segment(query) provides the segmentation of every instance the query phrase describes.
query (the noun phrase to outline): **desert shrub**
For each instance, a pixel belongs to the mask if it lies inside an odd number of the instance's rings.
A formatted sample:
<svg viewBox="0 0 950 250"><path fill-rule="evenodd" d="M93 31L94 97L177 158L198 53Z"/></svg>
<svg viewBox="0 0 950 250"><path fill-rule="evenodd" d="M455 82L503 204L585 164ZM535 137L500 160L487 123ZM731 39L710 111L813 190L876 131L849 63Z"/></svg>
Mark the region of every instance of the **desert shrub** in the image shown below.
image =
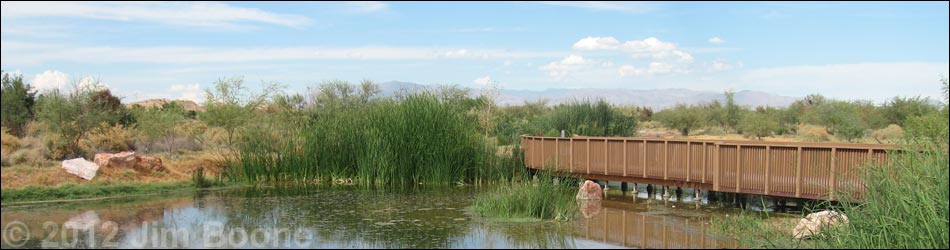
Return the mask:
<svg viewBox="0 0 950 250"><path fill-rule="evenodd" d="M57 89L42 95L38 98L36 118L45 125L48 140L47 145L54 159L58 159L81 156L85 153L80 145L81 140L105 123L111 126L132 120L117 97L113 96L110 91L97 84L76 84L72 90L65 92Z"/></svg>
<svg viewBox="0 0 950 250"><path fill-rule="evenodd" d="M209 126L222 128L227 134L227 145L232 147L236 139L235 136L240 129L253 117L253 112L256 110L280 90L282 86L276 83L272 83L265 85L262 92L258 93L251 93L244 85L244 81L243 77L233 77L231 78L222 78L215 82L213 88L206 90L205 112L199 115L199 118L205 122Z"/></svg>
<svg viewBox="0 0 950 250"><path fill-rule="evenodd" d="M923 116L937 111L938 108L930 104L931 99L918 97L908 98L895 97L886 103L881 107L881 112L890 124L896 124L902 126L906 126L906 122L909 118L914 117Z"/></svg>
<svg viewBox="0 0 950 250"><path fill-rule="evenodd" d="M904 134L904 130L900 126L895 124L892 124L885 128L872 131L871 135L874 139L880 143L897 143L903 138Z"/></svg>
<svg viewBox="0 0 950 250"><path fill-rule="evenodd" d="M106 124L102 124L100 127L81 140L80 145L83 151L87 153L86 157L91 158L93 157L95 153L108 152L120 152L132 150L134 149L135 136L131 129L126 128L125 126L119 125L110 126Z"/></svg>
<svg viewBox="0 0 950 250"><path fill-rule="evenodd" d="M25 84L21 75L10 75L3 72L2 81L2 85L0 85L0 114L0 124L9 129L8 133L18 136L23 136L25 125L34 117L35 92L29 84Z"/></svg>
<svg viewBox="0 0 950 250"><path fill-rule="evenodd" d="M684 104L680 104L674 108L661 111L655 114L656 119L668 128L678 130L683 136L688 136L692 130L696 129L703 126L703 119L704 117L702 107L694 106L688 106Z"/></svg>
<svg viewBox="0 0 950 250"><path fill-rule="evenodd" d="M744 135L761 139L762 137L771 136L774 132L780 128L779 120L762 112L746 112L743 116L739 124L739 128L743 131Z"/></svg>
<svg viewBox="0 0 950 250"><path fill-rule="evenodd" d="M559 135L561 130L566 130L567 135L576 134L590 136L630 136L635 134L637 126L637 118L632 114L628 114L603 100L594 103L587 101L575 101L558 105L554 107L551 111L540 117L538 122L542 125L537 132L541 132L546 135L550 135L550 131L555 131L554 136Z"/></svg>
<svg viewBox="0 0 950 250"><path fill-rule="evenodd" d="M4 151L11 152L19 148L20 144L19 138L16 137L10 134L8 129L6 127L2 127L2 140L2 150Z"/></svg>
<svg viewBox="0 0 950 250"><path fill-rule="evenodd" d="M805 141L818 142L828 142L832 140L833 136L823 127L814 125L804 124L799 124L797 128L797 134L801 139Z"/></svg>
<svg viewBox="0 0 950 250"><path fill-rule="evenodd" d="M935 140L944 144L946 144L949 136L948 133L948 122L946 117L936 113L932 113L928 115L909 118L906 123L905 130L905 135L912 140Z"/></svg>
<svg viewBox="0 0 950 250"><path fill-rule="evenodd" d="M805 121L810 124L814 124L823 126L827 128L828 132L839 138L850 141L864 137L868 127L868 123L862 119L861 115L860 104L840 101L828 101L817 106L813 111L806 115Z"/></svg>

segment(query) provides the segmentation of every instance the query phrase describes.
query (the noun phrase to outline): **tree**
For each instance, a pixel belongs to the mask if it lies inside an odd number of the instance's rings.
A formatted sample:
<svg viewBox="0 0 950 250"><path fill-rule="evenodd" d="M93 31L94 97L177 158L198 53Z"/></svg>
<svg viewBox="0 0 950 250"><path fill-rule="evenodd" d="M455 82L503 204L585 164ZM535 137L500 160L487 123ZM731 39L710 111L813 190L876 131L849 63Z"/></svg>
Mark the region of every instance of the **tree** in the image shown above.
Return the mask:
<svg viewBox="0 0 950 250"><path fill-rule="evenodd" d="M160 139L165 142L166 150L173 152L175 151L174 145L174 141L177 135L176 127L178 123L184 120L183 110L173 108L176 106L169 106L169 108L136 109L134 113L137 121L136 128L141 136L146 136L145 141L150 141L156 139Z"/></svg>
<svg viewBox="0 0 950 250"><path fill-rule="evenodd" d="M725 111L725 115L726 125L731 128L739 130L738 125L742 117L741 111L742 111L741 107L736 104L735 97L735 92L731 90L724 92L726 100Z"/></svg>
<svg viewBox="0 0 950 250"><path fill-rule="evenodd" d="M66 92L57 89L41 95L38 99L36 111L36 118L44 123L52 134L57 135L54 139L48 142L48 146L53 154L54 158L82 156L85 152L80 148L80 142L86 135L104 124L110 127L118 124L127 113L118 98L112 95L110 91L98 83L92 84L74 84L73 90Z"/></svg>
<svg viewBox="0 0 950 250"><path fill-rule="evenodd" d="M760 140L763 137L770 136L774 132L780 128L780 124L776 118L767 114L765 109L761 109L755 112L748 112L744 114L742 119L739 124L740 129L747 135L753 136Z"/></svg>
<svg viewBox="0 0 950 250"><path fill-rule="evenodd" d="M654 116L665 126L677 130L684 136L688 136L691 131L702 126L703 116L700 107L692 106L688 106L684 104L679 104L675 108L664 110L659 112Z"/></svg>
<svg viewBox="0 0 950 250"><path fill-rule="evenodd" d="M808 113L806 119L809 123L821 125L827 127L829 132L845 140L850 141L863 137L866 133L868 127L866 122L862 120L857 104L841 101L829 101L818 106L812 112Z"/></svg>
<svg viewBox="0 0 950 250"><path fill-rule="evenodd" d="M228 140L228 147L233 145L236 131L244 126L251 117L254 111L258 109L283 88L280 84L276 83L263 84L263 89L261 93L250 93L244 85L244 81L243 77L233 77L229 78L222 78L216 81L213 88L206 90L205 112L200 115L200 118L206 122L209 126L220 127L226 131Z"/></svg>
<svg viewBox="0 0 950 250"><path fill-rule="evenodd" d="M908 118L912 117L921 116L937 111L937 107L930 104L930 98L920 98L922 97L906 98L896 97L885 103L881 108L881 112L888 123L904 126Z"/></svg>
<svg viewBox="0 0 950 250"><path fill-rule="evenodd" d="M0 105L0 122L2 126L10 129L12 134L18 136L22 136L24 132L24 127L34 116L35 93L29 84L24 84L23 80L21 75L10 75L6 73L2 73L2 88L0 88L0 101L2 101L2 105Z"/></svg>

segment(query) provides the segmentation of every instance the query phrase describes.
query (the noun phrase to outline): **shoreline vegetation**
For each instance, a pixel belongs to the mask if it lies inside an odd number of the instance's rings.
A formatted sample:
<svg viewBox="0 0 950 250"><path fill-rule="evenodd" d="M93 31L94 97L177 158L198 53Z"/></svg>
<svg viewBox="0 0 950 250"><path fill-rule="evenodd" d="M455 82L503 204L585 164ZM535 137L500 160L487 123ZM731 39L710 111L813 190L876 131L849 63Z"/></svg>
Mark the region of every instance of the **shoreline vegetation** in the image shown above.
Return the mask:
<svg viewBox="0 0 950 250"><path fill-rule="evenodd" d="M75 84L72 89L37 93L18 76L3 74L2 102L2 202L73 199L124 194L160 193L214 187L276 183L325 183L365 187L446 186L485 186L490 189L477 196L472 209L483 216L507 218L527 217L548 220L571 220L578 209L572 197L577 188L569 177L555 184L552 177L541 173L537 182L524 167L522 152L518 149L519 135L559 136L562 130L568 135L605 136L689 137L826 142L831 141L899 144L916 148L925 145L934 150L909 153L878 166L870 166L865 178L870 196L859 204L846 203L836 208L853 218L851 224L820 235L817 240L791 242L767 214L742 214L725 220L735 227L723 229L753 240L756 246L783 247L836 247L947 247L947 184L948 100L937 106L929 99L897 97L879 106L869 101L840 101L813 94L784 108L738 106L732 92L726 92L726 100L654 111L646 107L612 105L604 101L577 101L550 106L544 100L506 107L496 106L497 86L489 86L480 96L472 97L469 90L450 86L382 97L380 86L368 81L355 84L342 81L325 82L301 94L286 94L279 83L266 83L258 93L248 90L242 77L222 78L206 91L206 101L198 108L172 101L149 107L126 105L101 84ZM94 181L81 181L58 168L60 160L82 157L90 160L96 153L131 151L164 159L167 170L158 172L103 168ZM942 79L945 95L948 80Z"/></svg>

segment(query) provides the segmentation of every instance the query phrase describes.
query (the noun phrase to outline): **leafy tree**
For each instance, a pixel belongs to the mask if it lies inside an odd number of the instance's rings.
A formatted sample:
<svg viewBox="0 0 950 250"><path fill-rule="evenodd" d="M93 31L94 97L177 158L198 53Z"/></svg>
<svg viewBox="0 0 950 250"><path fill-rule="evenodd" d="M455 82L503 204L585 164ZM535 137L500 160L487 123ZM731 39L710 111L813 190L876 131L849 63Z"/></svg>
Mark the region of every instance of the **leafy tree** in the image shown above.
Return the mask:
<svg viewBox="0 0 950 250"><path fill-rule="evenodd" d="M736 104L735 97L735 91L729 90L724 93L726 99L725 110L725 115L726 125L731 128L738 130L738 124L742 117L741 113L742 109L739 105Z"/></svg>
<svg viewBox="0 0 950 250"><path fill-rule="evenodd" d="M930 99L917 97L911 98L907 98L895 97L883 105L881 112L890 124L895 124L904 126L907 119L911 117L922 116L937 111L937 108L930 104Z"/></svg>
<svg viewBox="0 0 950 250"><path fill-rule="evenodd" d="M74 84L73 90L66 92L59 90L54 90L39 97L36 110L36 118L45 124L51 133L58 136L55 140L49 141L48 146L54 152L53 156L57 158L64 157L76 157L84 155L79 143L86 135L104 124L112 127L128 115L118 98L112 95L110 91L97 84Z"/></svg>
<svg viewBox="0 0 950 250"><path fill-rule="evenodd" d="M233 77L229 78L221 78L215 82L213 88L206 90L205 112L200 115L200 119L204 120L209 126L220 127L226 131L228 140L228 146L233 146L235 134L238 129L242 128L253 115L253 112L258 109L283 88L280 84L276 83L263 84L263 91L260 93L253 93L248 91L244 85L244 81L243 77Z"/></svg>
<svg viewBox="0 0 950 250"><path fill-rule="evenodd" d="M173 105L161 108L139 109L133 110L137 121L136 128L139 134L146 137L145 140L149 142L156 139L164 140L167 151L175 152L174 143L178 131L176 129L177 124L184 120L184 114L183 110Z"/></svg>
<svg viewBox="0 0 950 250"><path fill-rule="evenodd" d="M345 81L329 81L321 83L315 90L311 89L312 94L310 102L314 106L332 110L341 107L354 107L358 105L362 105L368 103L371 98L381 92L379 86L371 81L365 80L357 86Z"/></svg>
<svg viewBox="0 0 950 250"><path fill-rule="evenodd" d="M665 110L658 112L655 116L664 126L680 131L683 136L688 136L691 131L700 127L703 125L703 115L701 107L692 106L688 106L684 104L679 104L674 108Z"/></svg>
<svg viewBox="0 0 950 250"><path fill-rule="evenodd" d="M827 127L829 132L845 140L850 141L861 138L865 135L868 128L866 122L862 120L857 105L848 102L838 101L831 101L818 105L812 112L808 113L806 119L809 123L821 125Z"/></svg>
<svg viewBox="0 0 950 250"><path fill-rule="evenodd" d="M0 88L0 101L2 101L2 105L0 105L0 122L2 126L10 129L13 135L22 136L24 132L24 127L34 116L35 93L29 84L24 83L21 75L10 75L6 73L2 73L2 88Z"/></svg>
<svg viewBox="0 0 950 250"><path fill-rule="evenodd" d="M760 109L755 112L746 112L739 124L740 129L748 135L753 136L761 140L762 137L770 136L774 132L780 128L779 121L773 116L769 115L765 109Z"/></svg>

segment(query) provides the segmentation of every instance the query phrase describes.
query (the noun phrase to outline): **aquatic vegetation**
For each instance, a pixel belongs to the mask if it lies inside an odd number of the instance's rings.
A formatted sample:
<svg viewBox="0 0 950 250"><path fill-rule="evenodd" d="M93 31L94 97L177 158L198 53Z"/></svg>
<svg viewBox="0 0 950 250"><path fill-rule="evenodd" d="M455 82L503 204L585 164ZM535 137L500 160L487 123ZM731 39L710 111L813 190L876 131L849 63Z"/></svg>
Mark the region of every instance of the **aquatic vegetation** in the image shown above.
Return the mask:
<svg viewBox="0 0 950 250"><path fill-rule="evenodd" d="M106 184L66 184L52 187L44 186L31 186L15 189L3 189L1 201L5 203L16 202L58 200L97 198L164 193L195 189L195 186L188 182L159 182L157 183L128 183Z"/></svg>
<svg viewBox="0 0 950 250"><path fill-rule="evenodd" d="M524 219L529 218L545 220L572 220L578 208L574 198L576 191L576 182L571 178L556 181L549 171L538 172L537 180L530 179L526 176L519 182L514 182L508 185L501 185L489 191L479 194L476 198L474 204L474 210L481 216L509 219Z"/></svg>
<svg viewBox="0 0 950 250"><path fill-rule="evenodd" d="M430 93L410 94L398 101L390 100L377 100L350 105L327 106L312 112L310 121L297 130L299 140L291 139L286 135L274 134L270 129L257 129L248 131L230 175L234 179L256 182L265 181L328 181L350 178L363 185L393 185L477 183L508 181L521 170L520 155L500 156L496 154L497 146L487 142L478 129L477 123L464 113L464 103L440 98Z"/></svg>

